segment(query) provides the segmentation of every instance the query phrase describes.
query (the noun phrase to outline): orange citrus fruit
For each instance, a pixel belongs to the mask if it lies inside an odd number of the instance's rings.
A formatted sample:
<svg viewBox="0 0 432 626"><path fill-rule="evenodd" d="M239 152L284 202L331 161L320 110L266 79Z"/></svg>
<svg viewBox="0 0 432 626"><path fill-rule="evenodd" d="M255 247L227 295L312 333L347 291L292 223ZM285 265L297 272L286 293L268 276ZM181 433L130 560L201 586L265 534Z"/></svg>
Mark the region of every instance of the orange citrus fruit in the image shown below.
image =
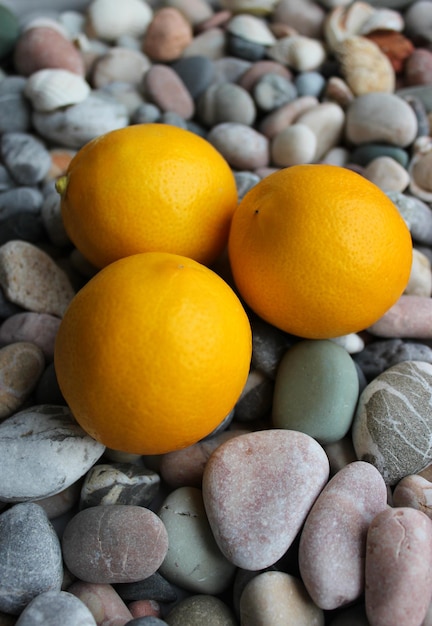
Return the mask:
<svg viewBox="0 0 432 626"><path fill-rule="evenodd" d="M141 252L162 251L188 256L204 264L210 264L226 246L231 218L238 200L235 178L228 164L219 152L206 140L187 130L164 124L139 124L112 131L89 142L74 156L65 174L57 180L56 187L61 196L62 217L67 234L75 246L93 265L100 268L120 258Z"/></svg>
<svg viewBox="0 0 432 626"><path fill-rule="evenodd" d="M410 233L398 210L382 190L357 173L342 167L322 164L296 165L281 170L263 179L245 195L234 214L229 239L228 249L233 278L240 295L255 313L271 324L289 333L306 338L330 338L362 330L378 320L397 300L403 292L409 279L412 259L412 243Z"/></svg>
<svg viewBox="0 0 432 626"><path fill-rule="evenodd" d="M59 385L64 397L77 421L87 433L110 448L138 454L160 454L189 446L206 436L218 426L233 408L243 389L248 375L251 356L251 331L248 318L236 294L221 277L205 266L186 257L169 253L149 252L126 257L109 265L97 273L75 296L62 319L55 345L55 367Z"/></svg>

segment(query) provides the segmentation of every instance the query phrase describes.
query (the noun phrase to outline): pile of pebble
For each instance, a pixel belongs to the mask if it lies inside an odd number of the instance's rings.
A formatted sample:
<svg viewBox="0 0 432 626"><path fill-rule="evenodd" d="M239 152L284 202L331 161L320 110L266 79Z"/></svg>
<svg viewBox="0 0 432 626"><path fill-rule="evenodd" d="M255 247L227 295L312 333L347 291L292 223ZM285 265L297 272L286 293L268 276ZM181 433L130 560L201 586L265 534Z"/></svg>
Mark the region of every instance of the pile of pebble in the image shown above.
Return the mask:
<svg viewBox="0 0 432 626"><path fill-rule="evenodd" d="M317 0L78 0L59 10L56 0L42 2L3 2L0 11L0 626L160 626L285 626L432 626L432 445L432 1L426 0L333 1ZM174 124L204 136L224 155L235 173L240 198L260 179L279 168L302 163L326 162L352 168L382 188L394 202L410 228L415 248L411 277L405 293L390 311L364 332L330 340L309 341L290 336L251 315L254 347L250 375L240 400L218 430L191 448L155 457L142 457L107 449L80 430L58 390L53 363L53 348L61 317L76 292L97 271L75 250L64 230L54 183L77 150L92 138L119 127L148 122Z"/></svg>

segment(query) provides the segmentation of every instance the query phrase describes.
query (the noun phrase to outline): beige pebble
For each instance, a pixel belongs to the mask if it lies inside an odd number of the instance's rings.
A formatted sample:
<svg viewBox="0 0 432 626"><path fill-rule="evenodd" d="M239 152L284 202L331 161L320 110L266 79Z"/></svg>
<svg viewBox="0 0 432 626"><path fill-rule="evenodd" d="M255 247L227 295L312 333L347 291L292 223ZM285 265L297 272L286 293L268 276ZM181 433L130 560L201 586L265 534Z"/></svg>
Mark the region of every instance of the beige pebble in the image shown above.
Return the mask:
<svg viewBox="0 0 432 626"><path fill-rule="evenodd" d="M315 160L319 160L332 148L338 145L343 134L345 123L345 114L342 108L335 103L329 102L325 102L317 105L309 109L304 113L297 117L296 123L305 125L315 134L317 142L315 154Z"/></svg>
<svg viewBox="0 0 432 626"><path fill-rule="evenodd" d="M159 62L168 62L173 61L181 57L183 52L193 39L193 31L190 23L178 9L170 7L163 7L156 12L146 31L143 41L143 51L152 61Z"/></svg>
<svg viewBox="0 0 432 626"><path fill-rule="evenodd" d="M240 123L248 126L252 126L255 120L257 113L257 109L254 100L248 91L239 85L232 83L226 83L222 84L212 84L203 92L199 98L197 106L197 112L200 119L206 126L210 127L225 122Z"/></svg>
<svg viewBox="0 0 432 626"><path fill-rule="evenodd" d="M144 96L159 107L164 112L171 112L176 113L182 118L186 120L191 118L195 111L195 105L191 95L183 82L175 70L166 65L156 63L146 72L143 81L143 88Z"/></svg>
<svg viewBox="0 0 432 626"><path fill-rule="evenodd" d="M260 132L268 138L271 139L282 130L297 120L300 115L312 108L318 105L318 99L313 96L302 96L280 107L263 118L260 122L258 127Z"/></svg>
<svg viewBox="0 0 432 626"><path fill-rule="evenodd" d="M325 154L321 160L321 162L342 167L346 166L349 162L350 158L350 153L348 149L342 146L339 146L332 148Z"/></svg>
<svg viewBox="0 0 432 626"><path fill-rule="evenodd" d="M30 396L43 372L45 365L45 359L42 350L34 344L29 342L16 342L4 347L0 349L0 420L7 418L17 411L23 404L26 399Z"/></svg>
<svg viewBox="0 0 432 626"><path fill-rule="evenodd" d="M409 168L409 172L411 177L410 190L412 194L426 202L432 202L432 140L427 138L424 146L420 145L412 159Z"/></svg>
<svg viewBox="0 0 432 626"><path fill-rule="evenodd" d="M242 38L250 42L265 46L275 45L276 39L264 20L255 16L247 14L239 14L232 17L227 24L226 28L229 33Z"/></svg>
<svg viewBox="0 0 432 626"><path fill-rule="evenodd" d="M222 59L225 57L227 38L225 30L218 27L214 27L203 32L194 37L190 43L183 50L182 56L186 57L202 55L213 60Z"/></svg>
<svg viewBox="0 0 432 626"><path fill-rule="evenodd" d="M320 40L300 35L285 37L278 39L274 45L269 47L267 51L268 56L272 59L287 65L290 68L298 72L317 70L326 59L326 51Z"/></svg>
<svg viewBox="0 0 432 626"><path fill-rule="evenodd" d="M374 324L367 329L372 334L380 337L393 338L419 338L428 339L432 338L432 298L413 295L402 295L396 303Z"/></svg>
<svg viewBox="0 0 432 626"><path fill-rule="evenodd" d="M61 321L59 317L45 313L25 312L21 312L10 316L4 320L0 326L0 345L5 345L12 344L16 342L31 342L39 347L48 361L53 361L55 340L58 330Z"/></svg>
<svg viewBox="0 0 432 626"><path fill-rule="evenodd" d="M299 4L298 0L279 0L271 16L271 21L288 25L293 28L301 35L317 39L321 38L324 21L326 14L324 10L319 3L312 0L303 0Z"/></svg>
<svg viewBox="0 0 432 626"><path fill-rule="evenodd" d="M420 251L414 248L413 251L413 257L410 278L407 286L404 292L406 295L410 295L426 297L431 297L432 293L432 274L431 263L427 256Z"/></svg>
<svg viewBox="0 0 432 626"><path fill-rule="evenodd" d="M267 571L257 575L246 585L240 599L240 622L246 626L280 626L284 624L292 624L296 626L324 626L324 612L316 606L308 594L301 580L287 573L279 571Z"/></svg>
<svg viewBox="0 0 432 626"><path fill-rule="evenodd" d="M30 311L53 314L61 317L75 294L74 290L66 274L49 255L31 243L18 240L12 240L0 246L0 284L8 300Z"/></svg>
<svg viewBox="0 0 432 626"><path fill-rule="evenodd" d="M358 36L354 36L346 39L340 43L337 54L341 65L342 74L347 84L355 95L360 95L373 92L382 92L393 93L395 88L395 72L389 59L374 42L364 37Z"/></svg>
<svg viewBox="0 0 432 626"><path fill-rule="evenodd" d="M346 126L345 131L346 139L356 145L367 143L387 143L401 147L405 147L411 144L417 135L418 125L417 119L411 106L398 95L378 92L365 94L357 97L348 107L346 111Z"/></svg>
<svg viewBox="0 0 432 626"><path fill-rule="evenodd" d="M163 6L175 8L181 12L191 24L193 28L195 28L213 18L215 14L212 4L204 0L164 0Z"/></svg>
<svg viewBox="0 0 432 626"><path fill-rule="evenodd" d="M309 127L304 124L299 123L289 126L282 130L272 138L270 145L271 160L276 166L285 167L300 164L312 163L316 154L317 144L317 139L315 134Z"/></svg>
<svg viewBox="0 0 432 626"><path fill-rule="evenodd" d="M265 136L259 133L254 129L246 125L232 122L226 122L217 125L212 128L208 134L207 139L224 157L233 168L240 170L253 170L268 166L270 158L269 149L269 141Z"/></svg>
<svg viewBox="0 0 432 626"><path fill-rule="evenodd" d="M386 192L394 191L395 192L403 192L408 186L410 181L410 177L406 169L394 159L388 156L381 156L372 160L365 166L363 174L369 180Z"/></svg>
<svg viewBox="0 0 432 626"><path fill-rule="evenodd" d="M135 84L140 84L146 71L150 68L151 64L145 54L137 50L113 46L107 53L99 57L93 66L91 78L92 85L97 89L112 82L120 81Z"/></svg>
<svg viewBox="0 0 432 626"><path fill-rule="evenodd" d="M417 626L421 624L429 607L432 585L432 521L420 511L406 507L388 509L378 514L371 523L367 534L365 576L366 581L365 592L365 603L367 616L372 626L388 626L392 625Z"/></svg>
<svg viewBox="0 0 432 626"><path fill-rule="evenodd" d="M328 79L325 87L324 94L325 99L331 101L335 102L345 109L354 99L355 97L352 91L345 81L341 78L337 76L333 76Z"/></svg>
<svg viewBox="0 0 432 626"><path fill-rule="evenodd" d="M408 475L398 482L393 491L393 504L397 507L409 507L421 511L432 519L432 483L421 475Z"/></svg>
<svg viewBox="0 0 432 626"><path fill-rule="evenodd" d="M121 36L128 35L134 37L139 37L143 35L147 28L153 16L153 12L149 4L140 0L109 0L92 0L88 6L87 15L87 29L95 38L113 42Z"/></svg>

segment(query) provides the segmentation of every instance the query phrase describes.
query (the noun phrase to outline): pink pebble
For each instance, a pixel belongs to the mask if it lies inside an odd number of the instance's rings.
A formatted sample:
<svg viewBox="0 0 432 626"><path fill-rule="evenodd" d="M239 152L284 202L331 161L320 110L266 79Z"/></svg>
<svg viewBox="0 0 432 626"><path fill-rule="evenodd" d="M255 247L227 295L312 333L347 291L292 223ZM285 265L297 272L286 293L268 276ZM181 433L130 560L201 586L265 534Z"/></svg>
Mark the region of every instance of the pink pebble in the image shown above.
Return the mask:
<svg viewBox="0 0 432 626"><path fill-rule="evenodd" d="M423 296L406 295L402 295L396 303L375 323L366 330L372 334L380 337L391 338L432 338L432 298Z"/></svg>
<svg viewBox="0 0 432 626"><path fill-rule="evenodd" d="M387 509L376 516L369 527L366 546L365 581L365 608L371 626L419 626L425 618L431 598L432 584L432 522L423 512L414 509L401 507Z"/></svg>
<svg viewBox="0 0 432 626"><path fill-rule="evenodd" d="M195 111L195 104L187 88L177 73L171 67L156 63L145 73L143 81L143 87L144 95L164 112L172 112L177 113L182 119L190 119L193 115Z"/></svg>
<svg viewBox="0 0 432 626"><path fill-rule="evenodd" d="M85 71L84 60L79 50L75 47L73 43L61 34L58 30L45 26L38 26L24 31L21 35L16 44L14 52L14 64L18 73L27 77L38 70L49 68L56 68L68 70L84 77Z"/></svg>
<svg viewBox="0 0 432 626"><path fill-rule="evenodd" d="M139 600L132 602L127 606L133 618L136 618L149 616L160 617L161 611L159 603L154 600L147 599L143 600Z"/></svg>
<svg viewBox="0 0 432 626"><path fill-rule="evenodd" d="M96 584L77 581L72 584L67 590L81 600L88 608L93 615L98 626L125 626L133 617L131 613L121 598L110 584Z"/></svg>

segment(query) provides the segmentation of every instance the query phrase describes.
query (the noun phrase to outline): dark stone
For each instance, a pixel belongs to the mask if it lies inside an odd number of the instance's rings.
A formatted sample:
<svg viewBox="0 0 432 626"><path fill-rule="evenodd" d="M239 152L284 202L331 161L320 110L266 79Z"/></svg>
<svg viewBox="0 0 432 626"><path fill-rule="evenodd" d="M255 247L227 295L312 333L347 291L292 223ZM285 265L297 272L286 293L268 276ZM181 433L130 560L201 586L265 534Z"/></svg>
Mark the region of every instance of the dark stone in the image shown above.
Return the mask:
<svg viewBox="0 0 432 626"><path fill-rule="evenodd" d="M154 574L141 581L130 583L116 584L115 589L125 603L140 600L154 600L158 602L170 603L177 600L177 594L174 587L159 573L155 572Z"/></svg>

